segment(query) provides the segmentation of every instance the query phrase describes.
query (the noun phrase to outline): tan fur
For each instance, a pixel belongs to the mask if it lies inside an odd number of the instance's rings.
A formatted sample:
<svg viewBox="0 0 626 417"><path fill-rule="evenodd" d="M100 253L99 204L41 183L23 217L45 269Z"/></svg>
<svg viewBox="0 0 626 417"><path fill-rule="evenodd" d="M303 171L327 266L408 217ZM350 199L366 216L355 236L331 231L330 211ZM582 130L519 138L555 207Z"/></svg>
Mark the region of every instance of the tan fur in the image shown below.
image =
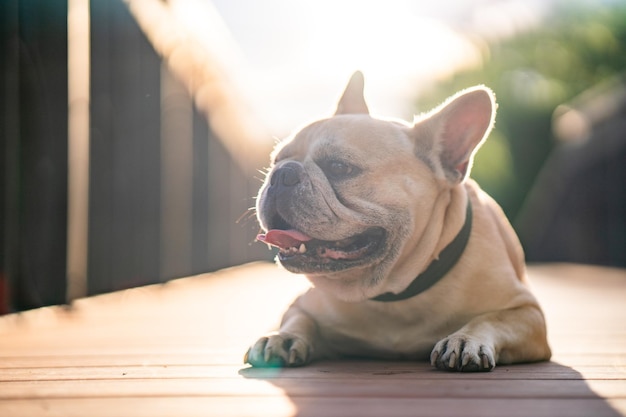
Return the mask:
<svg viewBox="0 0 626 417"><path fill-rule="evenodd" d="M305 273L315 286L296 300L286 313L278 332L259 339L247 352L245 361L255 366L299 366L316 359L351 355L386 358L428 359L439 369L471 371L492 370L495 364L545 360L550 358L543 315L537 302L525 284L525 268L521 245L499 206L471 180L467 179L474 154L493 126L495 107L494 95L486 87L475 87L452 98L439 108L410 125L371 118L364 100L362 75L357 73L351 80L339 103L336 116L310 124L278 147L274 154L273 168L260 192L257 207L262 227L267 228L272 173L289 164L296 164L304 179L295 188L284 215L291 225L315 239L334 241L362 233L373 227L384 228L388 240L384 251L371 260L365 259L356 267L336 271L306 270L312 266L286 265L293 270ZM428 266L455 237L464 223L468 198L473 208L473 224L468 244L458 262L437 284L424 292L404 301L380 302L369 299L387 292L400 293ZM357 176L334 182L323 169L323 159L339 157L360 168Z"/></svg>

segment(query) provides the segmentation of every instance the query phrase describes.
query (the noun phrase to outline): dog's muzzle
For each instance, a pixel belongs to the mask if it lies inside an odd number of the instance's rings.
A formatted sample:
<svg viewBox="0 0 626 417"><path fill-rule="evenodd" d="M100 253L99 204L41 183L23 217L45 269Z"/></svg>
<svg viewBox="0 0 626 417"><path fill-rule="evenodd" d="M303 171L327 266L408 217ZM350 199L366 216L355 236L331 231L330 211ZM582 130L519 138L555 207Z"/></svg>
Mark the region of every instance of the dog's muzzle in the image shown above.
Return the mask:
<svg viewBox="0 0 626 417"><path fill-rule="evenodd" d="M375 254L381 255L386 233L382 227L372 227L360 233L337 240L329 240L315 239L307 235L305 230L300 230L299 225L291 223L295 213L310 210L310 205L297 200L303 198L301 189L306 189L307 174L303 165L296 161L288 161L276 169L271 175L260 212L267 232L258 236L258 240L279 249L278 259L288 269L294 272L307 272L338 271L372 262Z"/></svg>

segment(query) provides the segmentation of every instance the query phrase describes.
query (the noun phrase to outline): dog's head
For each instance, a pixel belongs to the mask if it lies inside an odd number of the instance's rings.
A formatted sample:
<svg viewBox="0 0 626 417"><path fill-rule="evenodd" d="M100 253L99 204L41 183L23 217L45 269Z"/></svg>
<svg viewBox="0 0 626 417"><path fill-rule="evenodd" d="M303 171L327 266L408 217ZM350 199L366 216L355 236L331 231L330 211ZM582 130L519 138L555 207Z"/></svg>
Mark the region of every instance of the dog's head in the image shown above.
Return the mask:
<svg viewBox="0 0 626 417"><path fill-rule="evenodd" d="M403 262L423 239L435 239L430 230L443 227L432 223L443 221L451 190L463 182L470 170L474 152L487 135L493 124L495 104L492 92L484 87L475 87L461 92L430 113L416 119L413 124L370 117L363 95L363 76L357 72L352 77L339 102L334 116L310 124L277 146L272 156L271 168L257 198L257 216L264 232L258 239L279 248L278 261L289 271L306 274L316 286L333 292L337 297L347 300L359 300L379 294L391 272ZM430 252L421 257L432 257Z"/></svg>

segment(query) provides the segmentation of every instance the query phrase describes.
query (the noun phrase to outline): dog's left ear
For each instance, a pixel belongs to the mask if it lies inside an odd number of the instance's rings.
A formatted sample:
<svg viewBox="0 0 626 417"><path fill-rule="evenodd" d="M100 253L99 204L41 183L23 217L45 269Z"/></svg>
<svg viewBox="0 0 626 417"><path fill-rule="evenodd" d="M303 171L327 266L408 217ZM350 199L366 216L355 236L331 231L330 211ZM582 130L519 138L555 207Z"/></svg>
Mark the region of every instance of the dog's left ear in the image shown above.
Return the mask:
<svg viewBox="0 0 626 417"><path fill-rule="evenodd" d="M461 92L447 100L444 104L416 123L414 129L418 142L416 146L420 146L419 142L428 141L429 156L439 160L446 176L452 183L460 183L467 177L471 169L474 154L490 132L494 123L496 106L494 93L488 88L483 86L477 86Z"/></svg>
<svg viewBox="0 0 626 417"><path fill-rule="evenodd" d="M343 94L338 103L335 115L348 114L369 114L369 110L364 98L364 76L359 70L353 74L348 83Z"/></svg>

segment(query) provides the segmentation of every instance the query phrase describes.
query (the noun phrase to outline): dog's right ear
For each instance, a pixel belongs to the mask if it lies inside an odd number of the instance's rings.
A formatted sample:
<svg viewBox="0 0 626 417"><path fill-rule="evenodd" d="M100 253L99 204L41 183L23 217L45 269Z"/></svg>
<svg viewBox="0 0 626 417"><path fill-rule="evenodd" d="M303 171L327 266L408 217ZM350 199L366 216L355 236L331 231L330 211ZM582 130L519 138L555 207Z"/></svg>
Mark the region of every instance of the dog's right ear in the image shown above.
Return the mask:
<svg viewBox="0 0 626 417"><path fill-rule="evenodd" d="M420 120L415 125L414 130L420 144L430 150L430 158L438 162L446 177L453 183L462 182L469 174L475 152L486 138L493 127L496 108L495 96L489 88L482 86L478 86L462 91L449 99L441 106Z"/></svg>
<svg viewBox="0 0 626 417"><path fill-rule="evenodd" d="M335 115L348 114L369 114L369 110L364 98L364 76L360 71L356 71L351 77L343 94L338 103Z"/></svg>

